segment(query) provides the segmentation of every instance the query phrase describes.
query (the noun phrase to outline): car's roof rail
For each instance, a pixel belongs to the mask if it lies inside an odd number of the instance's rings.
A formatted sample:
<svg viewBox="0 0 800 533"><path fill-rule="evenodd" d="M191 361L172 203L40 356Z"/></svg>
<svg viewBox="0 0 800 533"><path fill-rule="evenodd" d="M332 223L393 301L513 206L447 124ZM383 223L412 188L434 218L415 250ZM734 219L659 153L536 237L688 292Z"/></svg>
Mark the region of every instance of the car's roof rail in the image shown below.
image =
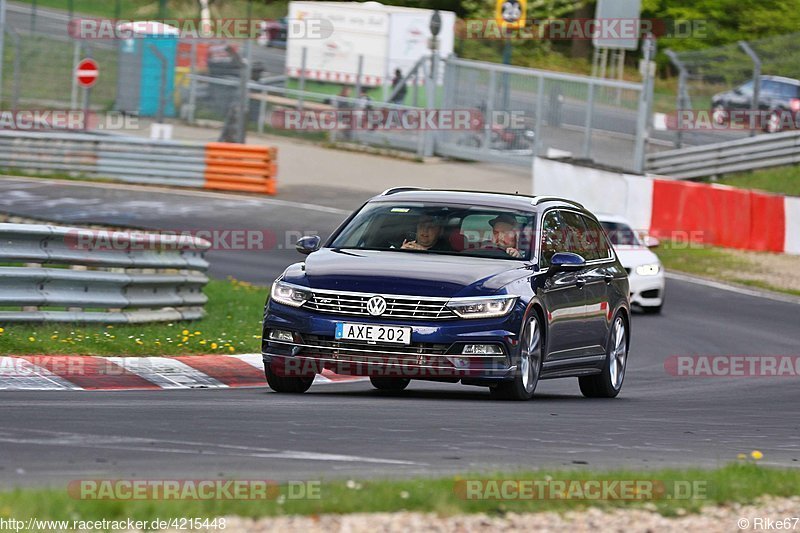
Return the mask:
<svg viewBox="0 0 800 533"><path fill-rule="evenodd" d="M573 205L578 207L582 209L585 209L583 205L576 201L560 197L554 196L537 196L533 198L531 204L534 206L538 205L543 202L554 201L561 202Z"/></svg>
<svg viewBox="0 0 800 533"><path fill-rule="evenodd" d="M388 189L381 193L381 196L385 196L401 192L409 191L424 190L430 190L421 187L407 186L401 186L397 187L393 187Z"/></svg>

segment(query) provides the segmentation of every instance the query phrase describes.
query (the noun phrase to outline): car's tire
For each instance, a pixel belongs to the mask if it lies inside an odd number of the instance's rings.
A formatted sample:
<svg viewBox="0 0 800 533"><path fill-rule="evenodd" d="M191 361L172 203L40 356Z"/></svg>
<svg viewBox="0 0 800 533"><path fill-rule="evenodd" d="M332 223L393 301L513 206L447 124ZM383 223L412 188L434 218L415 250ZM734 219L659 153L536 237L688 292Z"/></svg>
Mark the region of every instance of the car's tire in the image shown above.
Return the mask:
<svg viewBox="0 0 800 533"><path fill-rule="evenodd" d="M606 357L602 373L578 378L581 392L585 397L594 398L613 398L618 395L622 387L627 362L628 348L627 323L621 312L617 313L614 318L607 343Z"/></svg>
<svg viewBox="0 0 800 533"><path fill-rule="evenodd" d="M512 380L502 382L490 388L491 395L497 399L521 401L528 400L532 398L540 376L543 356L543 338L539 316L533 312L525 321L520 338L520 354L515 374Z"/></svg>
<svg viewBox="0 0 800 533"><path fill-rule="evenodd" d="M383 391L399 392L405 389L409 384L411 379L405 378L370 377L370 380L374 388Z"/></svg>
<svg viewBox="0 0 800 533"><path fill-rule="evenodd" d="M306 392L311 386L314 380L314 376L306 377L295 377L279 376L271 369L270 365L265 365L265 374L268 385L273 391L280 393L289 393L300 394Z"/></svg>

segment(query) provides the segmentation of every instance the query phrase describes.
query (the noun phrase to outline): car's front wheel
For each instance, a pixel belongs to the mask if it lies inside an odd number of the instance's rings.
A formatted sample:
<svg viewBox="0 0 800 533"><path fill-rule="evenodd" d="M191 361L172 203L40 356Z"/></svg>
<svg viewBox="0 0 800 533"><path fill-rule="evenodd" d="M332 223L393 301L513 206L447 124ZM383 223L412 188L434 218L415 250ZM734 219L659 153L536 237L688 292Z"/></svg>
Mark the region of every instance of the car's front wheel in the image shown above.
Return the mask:
<svg viewBox="0 0 800 533"><path fill-rule="evenodd" d="M594 398L612 398L617 396L621 390L626 368L628 349L626 322L621 313L617 313L613 322L610 335L608 341L606 359L603 369L600 374L578 378L581 392L584 396Z"/></svg>
<svg viewBox="0 0 800 533"><path fill-rule="evenodd" d="M298 394L306 392L310 388L313 383L315 376L303 377L290 377L277 375L272 369L270 365L265 365L265 374L268 385L274 391L280 393L294 393Z"/></svg>
<svg viewBox="0 0 800 533"><path fill-rule="evenodd" d="M391 391L398 392L403 390L410 384L410 379L404 378L369 377L372 384L376 389L384 391Z"/></svg>
<svg viewBox="0 0 800 533"><path fill-rule="evenodd" d="M498 399L511 400L528 400L532 398L539 379L543 353L541 327L538 316L534 313L526 321L520 340L521 345L519 358L516 371L513 380L500 383L490 389L492 395Z"/></svg>

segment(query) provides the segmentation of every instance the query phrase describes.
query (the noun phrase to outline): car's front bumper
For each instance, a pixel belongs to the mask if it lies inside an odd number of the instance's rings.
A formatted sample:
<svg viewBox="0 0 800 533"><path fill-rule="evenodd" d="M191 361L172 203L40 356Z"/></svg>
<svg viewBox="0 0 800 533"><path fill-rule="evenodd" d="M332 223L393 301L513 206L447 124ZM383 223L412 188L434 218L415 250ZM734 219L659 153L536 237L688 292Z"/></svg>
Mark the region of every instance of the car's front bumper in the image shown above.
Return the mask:
<svg viewBox="0 0 800 533"><path fill-rule="evenodd" d="M634 272L629 274L630 296L631 305L632 304L642 307L657 307L662 305L664 300L665 278L663 268L658 274L651 276L645 276L639 275Z"/></svg>
<svg viewBox="0 0 800 533"><path fill-rule="evenodd" d="M404 377L419 379L464 380L500 380L512 378L515 372L514 357L518 349L518 333L523 311L516 308L506 317L494 319L462 319L426 321L336 316L270 303L265 314L262 348L263 362L279 374L306 376L327 369L339 374L369 376ZM370 344L361 342L335 340L334 334L338 322L348 322L412 327L411 345ZM502 347L503 355L471 355L461 354L464 344L492 344ZM296 335L292 342L269 340L269 332L274 329L290 331Z"/></svg>

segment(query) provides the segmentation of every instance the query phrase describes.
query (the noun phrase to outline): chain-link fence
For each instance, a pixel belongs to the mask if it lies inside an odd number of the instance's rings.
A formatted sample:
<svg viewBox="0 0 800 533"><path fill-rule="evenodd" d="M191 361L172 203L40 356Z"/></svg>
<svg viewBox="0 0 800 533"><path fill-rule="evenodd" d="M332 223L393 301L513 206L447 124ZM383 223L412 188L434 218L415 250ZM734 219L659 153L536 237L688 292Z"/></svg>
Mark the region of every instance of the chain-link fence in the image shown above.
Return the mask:
<svg viewBox="0 0 800 533"><path fill-rule="evenodd" d="M703 144L730 140L772 130L770 114L777 111L789 111L790 99L800 97L799 91L781 96L782 88L774 84L800 85L800 37L800 33L785 35L715 47L697 51L679 52L666 51L678 74L678 86L673 105L669 109L675 120L683 120L681 112L693 118L697 123L676 123L677 132L674 139L677 146L685 144ZM731 113L738 110L753 112L746 120L737 122L729 120ZM708 113L709 124L703 122L706 117L701 113Z"/></svg>
<svg viewBox="0 0 800 533"><path fill-rule="evenodd" d="M638 124L643 85L638 83L624 82L478 62L453 59L447 61L444 91L446 108L476 108L487 118L482 129L476 132L448 132L440 135L436 146L444 154L459 157L484 158L488 160L515 160L526 165L534 153L590 160L602 164L633 170L637 164L635 160L637 134L643 134Z"/></svg>

